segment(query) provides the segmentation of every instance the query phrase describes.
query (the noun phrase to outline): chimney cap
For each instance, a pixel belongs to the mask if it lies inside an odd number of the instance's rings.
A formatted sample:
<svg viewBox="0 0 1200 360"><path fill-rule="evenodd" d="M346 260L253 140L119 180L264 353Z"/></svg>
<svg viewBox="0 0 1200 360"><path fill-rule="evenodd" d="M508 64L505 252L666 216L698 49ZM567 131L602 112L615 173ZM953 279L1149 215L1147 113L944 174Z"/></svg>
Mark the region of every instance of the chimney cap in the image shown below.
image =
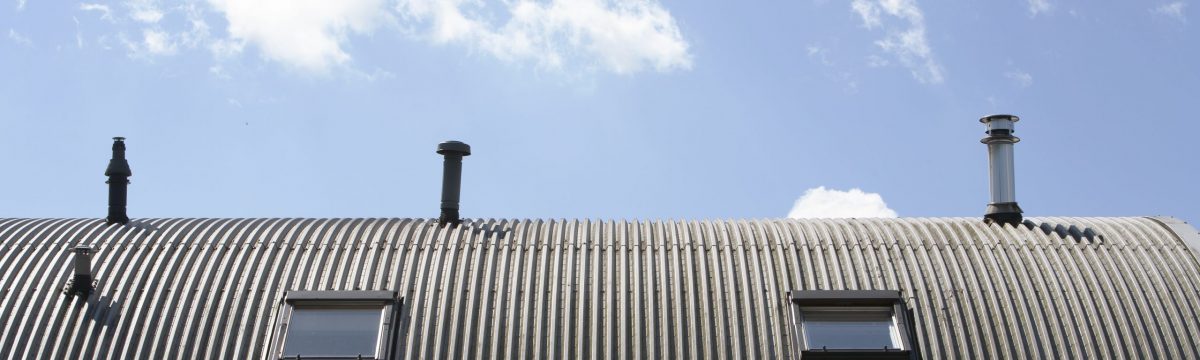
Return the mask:
<svg viewBox="0 0 1200 360"><path fill-rule="evenodd" d="M123 141L127 138L124 137L118 136L111 138L115 141Z"/></svg>
<svg viewBox="0 0 1200 360"><path fill-rule="evenodd" d="M471 153L470 146L462 142L453 140L448 140L437 145L437 154L448 155L452 155L469 156Z"/></svg>
<svg viewBox="0 0 1200 360"><path fill-rule="evenodd" d="M994 120L1008 120L1014 122L1016 122L1020 120L1019 116L1007 114L994 114L992 115L988 115L980 118L979 121L985 124Z"/></svg>

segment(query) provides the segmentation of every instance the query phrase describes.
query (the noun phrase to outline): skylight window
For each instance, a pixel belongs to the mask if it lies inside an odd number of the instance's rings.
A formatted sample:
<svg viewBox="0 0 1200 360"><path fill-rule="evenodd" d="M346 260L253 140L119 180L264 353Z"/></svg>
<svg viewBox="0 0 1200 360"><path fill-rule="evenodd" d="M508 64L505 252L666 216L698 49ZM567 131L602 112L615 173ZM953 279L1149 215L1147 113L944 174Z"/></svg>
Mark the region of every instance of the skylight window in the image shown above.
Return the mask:
<svg viewBox="0 0 1200 360"><path fill-rule="evenodd" d="M382 306L348 307L333 307L325 306L303 307L298 306L293 309L283 348L283 358L293 358L303 356L318 357L333 356L337 357L358 356L375 359L380 337L382 310Z"/></svg>
<svg viewBox="0 0 1200 360"><path fill-rule="evenodd" d="M903 349L891 308L872 308L806 307L801 309L806 349Z"/></svg>
<svg viewBox="0 0 1200 360"><path fill-rule="evenodd" d="M272 352L281 359L386 359L391 345L387 342L391 330L392 316L396 307L395 293L390 291L297 291L288 293L276 335L275 348L280 350Z"/></svg>
<svg viewBox="0 0 1200 360"><path fill-rule="evenodd" d="M792 291L791 296L792 304L792 326L796 335L794 343L800 358L809 359L838 358L908 359L916 357L915 348L909 327L910 321L898 292L894 291Z"/></svg>

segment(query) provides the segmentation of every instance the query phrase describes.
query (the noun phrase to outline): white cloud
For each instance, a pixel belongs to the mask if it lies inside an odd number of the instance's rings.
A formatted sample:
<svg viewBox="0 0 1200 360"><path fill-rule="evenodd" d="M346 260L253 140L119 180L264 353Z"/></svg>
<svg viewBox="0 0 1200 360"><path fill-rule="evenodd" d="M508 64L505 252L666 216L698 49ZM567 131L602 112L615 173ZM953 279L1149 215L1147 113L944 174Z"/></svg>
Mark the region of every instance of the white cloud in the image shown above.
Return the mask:
<svg viewBox="0 0 1200 360"><path fill-rule="evenodd" d="M822 186L815 188L808 189L794 204L788 215L789 218L894 218L898 216L894 210L890 209L878 193L868 193L856 188L846 191L827 189Z"/></svg>
<svg viewBox="0 0 1200 360"><path fill-rule="evenodd" d="M130 11L129 17L141 23L152 24L158 23L164 17L164 13L159 8L156 0L125 0L125 5Z"/></svg>
<svg viewBox="0 0 1200 360"><path fill-rule="evenodd" d="M171 34L164 31L149 29L143 29L142 34L142 39L139 41L129 41L122 33L121 40L129 50L129 56L136 58L144 58L149 56L172 55L176 53L177 49L176 41Z"/></svg>
<svg viewBox="0 0 1200 360"><path fill-rule="evenodd" d="M164 14L160 11L156 9L145 9L141 10L136 10L132 12L131 17L135 20L140 22L153 24L159 22L163 18Z"/></svg>
<svg viewBox="0 0 1200 360"><path fill-rule="evenodd" d="M16 9L18 12L23 10L26 4L26 0L17 0L17 4Z"/></svg>
<svg viewBox="0 0 1200 360"><path fill-rule="evenodd" d="M97 11L101 13L101 19L110 21L110 22L114 21L111 15L111 9L106 5L101 4L81 3L79 9L83 11Z"/></svg>
<svg viewBox="0 0 1200 360"><path fill-rule="evenodd" d="M1028 10L1031 17L1036 16L1043 13L1047 13L1052 10L1053 7L1049 0L1027 0L1028 6Z"/></svg>
<svg viewBox="0 0 1200 360"><path fill-rule="evenodd" d="M1014 71L1009 71L1004 74L1005 77L1011 80L1016 84L1021 87L1028 87L1032 85L1033 81L1033 77L1029 73L1019 70L1012 70Z"/></svg>
<svg viewBox="0 0 1200 360"><path fill-rule="evenodd" d="M209 0L210 4L225 15L231 42L214 47L214 52L228 53L233 49L239 50L247 43L259 48L265 58L287 64L301 69L325 73L329 68L346 63L352 57L342 48L350 34L370 34L380 25L391 21L383 0L344 0L334 1L312 0Z"/></svg>
<svg viewBox="0 0 1200 360"><path fill-rule="evenodd" d="M356 36L370 36L379 31L389 31L439 44L457 44L507 62L535 64L539 69L599 71L627 74L648 70L657 71L689 70L693 61L674 18L655 0L225 0L185 1L182 5L154 0L121 0L116 7L99 3L80 3L79 10L98 13L101 18L122 28L100 37L112 35L129 49L131 57L172 54L185 49L206 48L219 63L252 51L267 60L312 73L327 73L331 70L360 75L365 79L388 78L379 72L365 73L352 67L351 39ZM206 20L213 15L223 17L227 28L212 30ZM177 21L180 14L185 15L182 23Z"/></svg>
<svg viewBox="0 0 1200 360"><path fill-rule="evenodd" d="M207 23L204 19L204 12L194 4L189 4L183 8L186 18L186 22L189 26L189 30L179 33L180 44L188 48L195 48L208 43L210 38L210 29Z"/></svg>
<svg viewBox="0 0 1200 360"><path fill-rule="evenodd" d="M176 46L167 33L161 31L149 30L143 30L143 42L147 51L152 54L159 55L169 55L175 52Z"/></svg>
<svg viewBox="0 0 1200 360"><path fill-rule="evenodd" d="M942 83L944 78L942 66L937 62L926 36L926 29L923 15L915 0L852 0L851 9L859 15L867 29L882 28L887 35L874 43L884 51L890 53L902 64L909 69L914 78L923 83ZM888 15L887 22L882 15ZM896 20L900 20L898 25Z"/></svg>
<svg viewBox="0 0 1200 360"><path fill-rule="evenodd" d="M32 40L26 36L16 32L14 29L10 28L8 32L7 37L15 43L20 45L28 47L33 45Z"/></svg>
<svg viewBox="0 0 1200 360"><path fill-rule="evenodd" d="M649 68L657 71L686 70L691 68L692 62L689 47L670 13L653 0L552 0L544 3L525 0L506 1L499 4L465 0L400 0L397 9L405 18L429 26L423 33L436 43L462 43L506 61L530 61L542 68L557 69L578 66L588 69L600 69L620 74L635 73ZM503 6L510 17L503 24L492 25L486 16L478 15L486 5Z"/></svg>
<svg viewBox="0 0 1200 360"><path fill-rule="evenodd" d="M862 19L864 27L871 29L881 26L882 22L880 18L880 9L875 4L868 1L856 0L851 3L852 10L859 14Z"/></svg>
<svg viewBox="0 0 1200 360"><path fill-rule="evenodd" d="M1186 16L1184 12L1188 4L1180 0L1166 4L1151 9L1151 12L1158 15L1164 16L1170 19L1183 23L1187 22Z"/></svg>

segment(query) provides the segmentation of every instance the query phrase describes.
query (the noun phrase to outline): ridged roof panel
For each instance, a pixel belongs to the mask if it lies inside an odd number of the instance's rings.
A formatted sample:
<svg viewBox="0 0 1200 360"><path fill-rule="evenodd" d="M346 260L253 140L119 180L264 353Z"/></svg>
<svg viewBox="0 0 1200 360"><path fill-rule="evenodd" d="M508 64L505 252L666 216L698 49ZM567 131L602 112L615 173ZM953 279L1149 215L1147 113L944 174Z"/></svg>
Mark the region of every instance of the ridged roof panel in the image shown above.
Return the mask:
<svg viewBox="0 0 1200 360"><path fill-rule="evenodd" d="M394 290L405 298L399 321L400 355L405 359L452 358L786 358L791 352L787 291L817 289L899 290L915 317L916 334L925 358L1200 358L1200 269L1196 229L1171 218L1037 218L1017 228L988 225L975 218L677 221L477 220L449 230L424 219L143 219L127 225L106 225L97 219L0 219L0 358L141 359L176 358L265 359L286 290ZM61 294L72 273L72 246L93 244L97 291L86 301Z"/></svg>

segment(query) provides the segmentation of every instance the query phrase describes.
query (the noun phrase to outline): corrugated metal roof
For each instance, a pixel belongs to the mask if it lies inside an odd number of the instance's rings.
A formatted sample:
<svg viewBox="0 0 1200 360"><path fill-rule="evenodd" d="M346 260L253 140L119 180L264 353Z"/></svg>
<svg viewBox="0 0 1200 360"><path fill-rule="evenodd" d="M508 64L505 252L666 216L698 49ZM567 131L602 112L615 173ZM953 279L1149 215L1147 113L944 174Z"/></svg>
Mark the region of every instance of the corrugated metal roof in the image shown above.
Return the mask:
<svg viewBox="0 0 1200 360"><path fill-rule="evenodd" d="M399 322L402 358L782 358L790 355L787 291L814 289L899 289L913 311L921 352L927 358L1200 358L1200 266L1187 241L1196 241L1195 229L1169 218L1039 218L1032 222L1093 230L1097 238L1064 236L1038 228L988 226L977 218L691 221L490 220L469 222L450 231L429 220L397 219L148 219L111 227L96 219L0 219L0 358L43 358L197 358L264 359L286 290L397 290L405 299ZM60 293L72 273L70 249L77 244L94 244L97 290L86 302Z"/></svg>

